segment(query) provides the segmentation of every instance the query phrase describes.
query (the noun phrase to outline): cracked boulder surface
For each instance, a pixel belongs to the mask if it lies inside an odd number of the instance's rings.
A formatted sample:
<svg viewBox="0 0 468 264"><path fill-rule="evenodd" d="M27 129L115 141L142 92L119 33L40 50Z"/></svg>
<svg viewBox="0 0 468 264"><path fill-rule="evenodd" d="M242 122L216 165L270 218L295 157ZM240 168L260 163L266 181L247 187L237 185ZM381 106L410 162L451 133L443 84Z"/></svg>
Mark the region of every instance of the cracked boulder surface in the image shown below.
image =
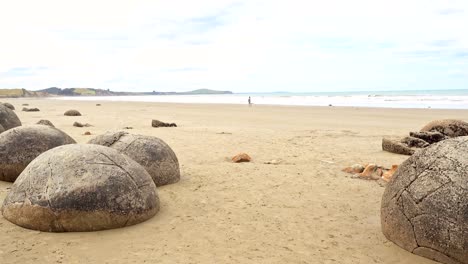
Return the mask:
<svg viewBox="0 0 468 264"><path fill-rule="evenodd" d="M162 140L156 137L140 135L134 135L124 131L112 131L96 137L92 139L87 143L94 144L110 147L119 151L119 152L128 156L143 166L153 179L156 186L161 186L178 182L180 179L180 170L177 157L172 149Z"/></svg>
<svg viewBox="0 0 468 264"><path fill-rule="evenodd" d="M110 229L128 226L140 223L154 216L159 210L159 200L156 187L150 176L143 167L127 156L121 154L116 150L103 146L87 144L75 144L57 147L42 154L29 164L13 185L10 192L5 199L2 209L3 216L9 221L17 225L30 229L51 232L68 232L91 231Z"/></svg>
<svg viewBox="0 0 468 264"><path fill-rule="evenodd" d="M403 163L397 170L387 187L382 198L381 209L381 222L383 234L390 240L406 250L418 255L444 263L468 263L468 137L458 137L439 142L417 152Z"/></svg>
<svg viewBox="0 0 468 264"><path fill-rule="evenodd" d="M21 126L21 122L15 112L10 109L4 105L0 103L0 134L2 131L6 131L12 128L16 127Z"/></svg>
<svg viewBox="0 0 468 264"><path fill-rule="evenodd" d="M435 132L439 132L446 136L451 137L468 136L468 123L461 120L449 119L444 119L442 120L435 120L429 123L420 130L422 132L428 132L430 131Z"/></svg>
<svg viewBox="0 0 468 264"><path fill-rule="evenodd" d="M5 181L14 182L27 165L42 153L48 150L62 145L71 144L76 144L75 140L62 131L53 127L41 125L31 125L29 126L19 126L4 132L0 134L0 180Z"/></svg>

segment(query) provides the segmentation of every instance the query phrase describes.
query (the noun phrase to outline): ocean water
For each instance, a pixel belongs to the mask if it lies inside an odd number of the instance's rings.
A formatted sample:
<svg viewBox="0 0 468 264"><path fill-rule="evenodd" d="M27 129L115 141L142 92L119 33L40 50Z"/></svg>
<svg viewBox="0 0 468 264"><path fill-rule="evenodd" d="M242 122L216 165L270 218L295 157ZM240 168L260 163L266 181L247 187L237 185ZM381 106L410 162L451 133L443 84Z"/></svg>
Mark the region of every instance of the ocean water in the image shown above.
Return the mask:
<svg viewBox="0 0 468 264"><path fill-rule="evenodd" d="M424 108L447 109L468 109L468 89L462 90L391 91L386 91L338 92L296 93L279 92L275 93L243 93L220 95L159 95L137 96L101 96L79 97L56 97L50 99L59 100L103 101L129 101L179 103L224 104L247 104L248 97L250 96L253 104L264 105L316 106L344 106L367 107L402 108Z"/></svg>

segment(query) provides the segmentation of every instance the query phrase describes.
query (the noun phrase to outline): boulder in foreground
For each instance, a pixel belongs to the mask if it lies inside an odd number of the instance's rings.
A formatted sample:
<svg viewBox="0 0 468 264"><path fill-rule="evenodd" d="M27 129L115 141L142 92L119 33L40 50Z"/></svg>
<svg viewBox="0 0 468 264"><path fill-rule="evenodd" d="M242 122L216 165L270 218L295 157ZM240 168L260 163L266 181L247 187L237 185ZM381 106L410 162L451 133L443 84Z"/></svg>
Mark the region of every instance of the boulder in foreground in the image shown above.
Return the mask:
<svg viewBox="0 0 468 264"><path fill-rule="evenodd" d="M162 140L156 137L140 135L133 135L123 131L119 131L115 132L108 132L92 139L87 143L111 147L128 156L143 166L153 179L157 187L160 186L177 182L180 180L180 170L177 157L169 145Z"/></svg>
<svg viewBox="0 0 468 264"><path fill-rule="evenodd" d="M458 137L452 139L448 139L416 152L413 156L406 160L396 171L389 183L383 195L381 206L381 222L383 234L390 240L399 246L412 253L444 263L468 263L468 137Z"/></svg>
<svg viewBox="0 0 468 264"><path fill-rule="evenodd" d="M5 199L2 209L3 216L12 223L30 229L52 232L92 231L116 228L133 225L144 221L154 216L159 211L159 200L156 187L151 178L144 168L130 158L108 147L88 144L83 145L74 144L55 148L44 153L31 162L13 185L11 190Z"/></svg>
<svg viewBox="0 0 468 264"><path fill-rule="evenodd" d="M32 125L30 126L22 126L11 129L1 134L0 135L0 180L5 181L14 182L16 179L31 161L47 150L63 145L77 143L72 138L62 131L52 127L43 125Z"/></svg>

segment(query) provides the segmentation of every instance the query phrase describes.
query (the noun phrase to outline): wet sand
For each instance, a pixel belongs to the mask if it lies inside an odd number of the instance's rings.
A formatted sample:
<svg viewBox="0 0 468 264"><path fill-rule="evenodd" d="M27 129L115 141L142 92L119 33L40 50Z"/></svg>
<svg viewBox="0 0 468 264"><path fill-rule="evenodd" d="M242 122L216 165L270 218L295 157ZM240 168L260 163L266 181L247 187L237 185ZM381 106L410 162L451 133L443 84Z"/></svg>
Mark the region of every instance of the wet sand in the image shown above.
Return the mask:
<svg viewBox="0 0 468 264"><path fill-rule="evenodd" d="M387 240L380 231L380 201L384 188L376 182L352 178L340 169L355 163L375 163L389 167L403 161L408 157L381 151L382 136L399 136L418 129L431 120L446 118L467 119L468 110L402 109L388 109L325 107L308 107L183 104L63 101L43 99L1 99L13 104L24 125L33 124L42 119L47 119L82 144L94 136L83 135L86 130L94 135L125 127L133 127L131 133L156 136L164 140L173 148L179 159L182 177L179 183L160 187L161 211L149 221L130 227L105 231L81 233L48 233L29 230L13 225L0 216L0 263L429 263L435 262L410 254ZM252 163L233 164L227 159L240 152L247 152L253 159ZM176 123L178 128L151 128L151 119ZM12 184L0 181L0 200L1 204ZM78 109L84 116L68 117L62 114L69 109ZM41 112L21 112L24 103L40 108ZM76 128L71 125L76 121L90 123L93 127ZM282 160L279 165L263 164L272 160Z"/></svg>

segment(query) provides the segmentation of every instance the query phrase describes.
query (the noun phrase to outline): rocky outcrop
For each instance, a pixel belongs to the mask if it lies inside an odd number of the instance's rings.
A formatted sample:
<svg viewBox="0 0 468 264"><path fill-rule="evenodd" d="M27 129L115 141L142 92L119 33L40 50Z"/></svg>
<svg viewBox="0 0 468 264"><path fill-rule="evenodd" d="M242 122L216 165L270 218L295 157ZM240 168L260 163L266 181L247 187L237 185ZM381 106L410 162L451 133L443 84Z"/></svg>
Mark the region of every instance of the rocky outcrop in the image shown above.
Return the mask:
<svg viewBox="0 0 468 264"><path fill-rule="evenodd" d="M418 132L410 132L408 136L401 139L392 139L384 138L382 142L382 150L405 155L413 155L415 150L425 148L433 144L450 138L462 136L468 136L468 123L461 120L444 119L446 120L436 120L429 123Z"/></svg>

